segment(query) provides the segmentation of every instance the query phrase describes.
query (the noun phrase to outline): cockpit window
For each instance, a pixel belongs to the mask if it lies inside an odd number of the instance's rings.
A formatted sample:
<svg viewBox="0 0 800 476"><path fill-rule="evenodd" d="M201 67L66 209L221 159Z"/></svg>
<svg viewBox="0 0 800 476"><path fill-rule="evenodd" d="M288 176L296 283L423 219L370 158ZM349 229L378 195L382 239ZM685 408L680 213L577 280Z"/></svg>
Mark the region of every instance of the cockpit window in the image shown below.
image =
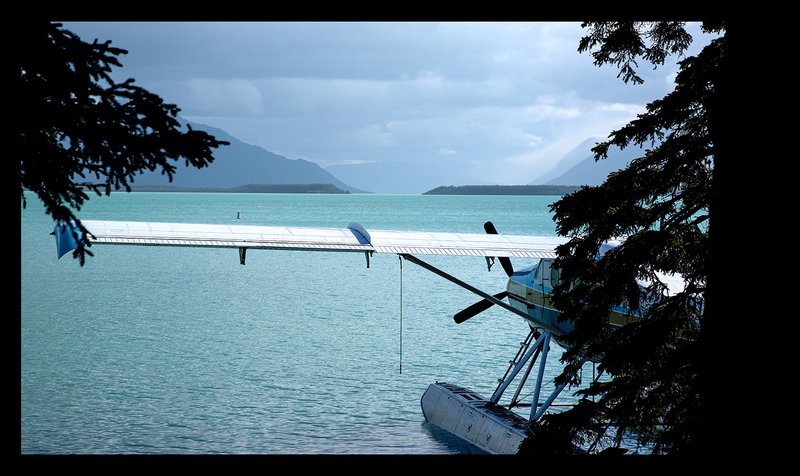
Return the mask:
<svg viewBox="0 0 800 476"><path fill-rule="evenodd" d="M550 277L551 279L551 259L542 259L537 270L537 283L542 284L549 287L551 286Z"/></svg>

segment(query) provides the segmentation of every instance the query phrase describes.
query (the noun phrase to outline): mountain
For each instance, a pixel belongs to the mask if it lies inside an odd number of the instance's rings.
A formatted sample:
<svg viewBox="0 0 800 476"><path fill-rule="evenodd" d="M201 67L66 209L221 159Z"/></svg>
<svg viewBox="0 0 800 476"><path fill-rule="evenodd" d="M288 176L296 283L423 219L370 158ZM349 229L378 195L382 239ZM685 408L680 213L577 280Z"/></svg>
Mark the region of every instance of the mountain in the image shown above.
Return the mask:
<svg viewBox="0 0 800 476"><path fill-rule="evenodd" d="M602 139L598 137L590 137L585 140L576 147L562 157L551 170L540 176L536 180L531 182L530 185L541 184L546 184L553 179L559 177L565 173L571 168L591 154L591 149L596 143L601 141Z"/></svg>
<svg viewBox="0 0 800 476"><path fill-rule="evenodd" d="M600 185L610 173L623 168L632 160L644 155L645 150L632 145L622 150L615 146L609 147L608 158L595 162L593 154L590 150L594 144L593 140L587 146L585 158L577 163L560 175L544 183L550 185ZM588 144L586 140L582 145Z"/></svg>
<svg viewBox="0 0 800 476"><path fill-rule="evenodd" d="M315 163L301 159L292 160L257 146L245 143L222 130L210 126L183 121L180 122L190 124L193 129L206 131L218 139L230 142L229 146L222 146L214 151L215 160L209 167L201 169L186 166L181 161L171 183L158 172L147 172L137 177L134 186L170 185L178 187L195 188L229 188L252 184L331 184L343 190L355 193L363 193L363 191L344 183Z"/></svg>

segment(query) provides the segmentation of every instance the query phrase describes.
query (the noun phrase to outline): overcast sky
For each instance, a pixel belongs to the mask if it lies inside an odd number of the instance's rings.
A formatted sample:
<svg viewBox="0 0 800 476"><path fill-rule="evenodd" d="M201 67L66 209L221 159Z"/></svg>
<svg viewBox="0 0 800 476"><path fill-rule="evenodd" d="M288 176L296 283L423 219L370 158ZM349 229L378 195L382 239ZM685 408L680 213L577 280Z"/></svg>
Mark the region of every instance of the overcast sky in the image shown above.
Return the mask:
<svg viewBox="0 0 800 476"><path fill-rule="evenodd" d="M639 64L645 85L624 84L613 67L594 67L590 54L577 54L577 45L583 31L577 23L68 23L64 26L86 41L111 39L114 45L129 50L115 76L120 79L134 77L137 83L179 106L187 119L223 129L239 139L291 158L303 158L323 165L396 162L423 169L432 163L471 183L523 184L531 182L554 166L554 162L589 136L603 137L641 112L646 103L671 91L677 67L673 61L654 71L649 64ZM688 25L695 39L689 54L695 54L708 40L697 25Z"/></svg>

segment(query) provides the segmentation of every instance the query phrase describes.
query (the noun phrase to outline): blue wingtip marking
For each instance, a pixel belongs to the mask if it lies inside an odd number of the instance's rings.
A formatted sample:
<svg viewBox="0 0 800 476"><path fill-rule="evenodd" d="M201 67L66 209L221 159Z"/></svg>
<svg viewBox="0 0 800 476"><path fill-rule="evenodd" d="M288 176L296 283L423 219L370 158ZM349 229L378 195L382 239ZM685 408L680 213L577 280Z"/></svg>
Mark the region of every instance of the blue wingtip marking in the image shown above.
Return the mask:
<svg viewBox="0 0 800 476"><path fill-rule="evenodd" d="M356 222L352 222L346 227L352 231L359 242L359 244L371 244L371 236L363 226Z"/></svg>
<svg viewBox="0 0 800 476"><path fill-rule="evenodd" d="M60 223L56 225L52 234L55 234L58 260L67 253L77 248L78 244L73 237L72 231L75 226L73 222L68 223Z"/></svg>

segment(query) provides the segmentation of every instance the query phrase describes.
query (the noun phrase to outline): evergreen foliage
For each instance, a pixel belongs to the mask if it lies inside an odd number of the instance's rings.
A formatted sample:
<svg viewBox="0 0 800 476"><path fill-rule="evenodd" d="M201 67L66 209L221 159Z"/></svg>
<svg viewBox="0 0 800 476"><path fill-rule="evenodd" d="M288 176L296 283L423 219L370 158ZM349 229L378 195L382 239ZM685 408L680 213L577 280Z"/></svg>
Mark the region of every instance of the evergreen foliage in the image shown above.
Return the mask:
<svg viewBox="0 0 800 476"><path fill-rule="evenodd" d="M202 131L182 130L176 117L180 109L175 105L166 103L158 96L134 84L133 78L116 83L110 75L113 67L122 67L117 57L128 52L112 46L110 41L87 43L57 23L31 23L21 30L12 57L13 120L10 126L13 148L19 155L21 185L20 190L23 206L25 202L24 190L33 191L42 201L46 211L57 222L74 222L78 231L87 232L75 214L89 197L85 192L89 189L99 195L123 188L128 191L136 175L146 170L159 170L171 180L178 160L183 159L188 166L203 168L214 160L212 149L227 144ZM82 245L73 254L83 266L88 251Z"/></svg>
<svg viewBox="0 0 800 476"><path fill-rule="evenodd" d="M596 160L605 159L609 147L645 146L645 153L597 187L585 187L551 205L559 233L571 239L559 248L555 266L560 268L562 282L554 290L554 305L563 311L561 319L575 321L574 331L566 338L573 346L562 358L565 368L556 383L579 384L581 366L587 354L603 356L598 369L609 378L578 392L583 398L579 405L560 414L548 415L532 427L532 433L523 445L522 452L549 453L573 453L580 447L594 451L619 448L624 438L632 438L656 453L691 454L701 452L704 402L701 352L705 343L701 330L710 317L706 294L710 271L712 211L716 164L720 156L719 117L714 114L726 80L727 40L724 25L704 23L704 31L721 33L696 56L681 59L674 91L647 105L646 111L593 148ZM692 41L681 22L600 22L583 24L589 33L580 41L578 52L591 52L596 65L614 64L625 82L642 83L636 72L637 57L661 65L669 55L681 55ZM609 309L616 304L645 311L641 321L610 331L607 325ZM668 293L657 273L679 273L687 281L684 291ZM624 236L624 242L597 259L598 248L603 242ZM642 290L637 284L638 279L651 284Z"/></svg>

